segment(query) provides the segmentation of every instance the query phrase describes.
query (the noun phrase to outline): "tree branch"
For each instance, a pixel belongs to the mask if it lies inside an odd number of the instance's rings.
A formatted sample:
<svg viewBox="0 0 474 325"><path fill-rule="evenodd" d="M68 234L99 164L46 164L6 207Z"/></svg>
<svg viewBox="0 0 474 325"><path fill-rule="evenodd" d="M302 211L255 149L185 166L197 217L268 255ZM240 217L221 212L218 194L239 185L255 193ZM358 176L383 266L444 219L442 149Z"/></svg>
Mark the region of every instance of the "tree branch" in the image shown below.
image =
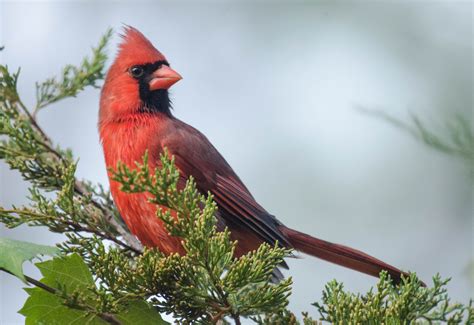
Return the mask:
<svg viewBox="0 0 474 325"><path fill-rule="evenodd" d="M117 221L112 213L104 206L93 198L91 196L90 202L102 212L104 220L111 225L124 240L128 244L124 245L129 249L138 254L143 253L143 247L139 241L125 228ZM42 136L44 142L40 143L62 163L67 166L68 162L58 151L53 148L52 141L47 135L37 122L35 118L30 113L28 109L18 95L17 101L22 110L38 133ZM75 178L74 190L77 194L83 197L89 196L82 181ZM119 240L110 239L113 237L109 235L109 239L115 242Z"/></svg>

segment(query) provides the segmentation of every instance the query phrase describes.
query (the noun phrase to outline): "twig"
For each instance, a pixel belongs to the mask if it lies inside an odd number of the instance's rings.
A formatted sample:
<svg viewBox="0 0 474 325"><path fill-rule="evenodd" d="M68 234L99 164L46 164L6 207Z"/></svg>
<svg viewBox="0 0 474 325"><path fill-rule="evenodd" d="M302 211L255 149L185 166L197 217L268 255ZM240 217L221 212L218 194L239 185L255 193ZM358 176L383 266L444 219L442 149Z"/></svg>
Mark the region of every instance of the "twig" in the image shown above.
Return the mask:
<svg viewBox="0 0 474 325"><path fill-rule="evenodd" d="M214 324L218 324L219 321L223 319L222 318L225 314L227 310L225 309L223 309L218 312L218 313L213 316L212 315L211 322Z"/></svg>
<svg viewBox="0 0 474 325"><path fill-rule="evenodd" d="M128 245L129 249L130 249L139 255L143 252L143 247L139 241L127 230L121 225L119 223L115 218L112 213L101 204L92 198L90 198L91 203L97 208L102 211L105 219L123 238ZM82 182L76 179L74 189L76 193L86 198L88 195Z"/></svg>
<svg viewBox="0 0 474 325"><path fill-rule="evenodd" d="M81 231L89 233L94 234L102 238L102 239L111 241L126 249L130 250L140 255L142 251L138 250L124 242L113 236L105 232L74 222L66 220L61 220L60 222L73 228L74 231ZM10 209L4 209L0 207L0 212L7 213L14 213L20 215L25 215L30 216L36 218L33 220L42 219L48 219L55 220L55 218L51 216L30 211Z"/></svg>
<svg viewBox="0 0 474 325"><path fill-rule="evenodd" d="M232 318L234 319L236 325L241 325L240 316L237 314L232 314Z"/></svg>
<svg viewBox="0 0 474 325"><path fill-rule="evenodd" d="M137 239L115 219L112 213L101 204L92 198L90 198L90 202L101 211L106 222L108 222L123 238L127 244L125 246L129 249L139 254L143 251L143 247ZM43 146L65 165L68 163L60 153L53 148L51 139L47 135L37 122L35 117L31 115L31 114L26 106L18 96L18 103L19 105L34 127L40 134L43 138L45 142L40 142ZM75 180L74 191L78 194L84 197L89 196L82 182L76 179ZM112 241L117 242L118 240L111 239Z"/></svg>
<svg viewBox="0 0 474 325"><path fill-rule="evenodd" d="M84 304L85 305L78 304L76 305L68 305L69 307L80 310L86 310L91 312L96 315L103 320L113 325L120 325L121 323L113 314L107 313L97 313L94 307ZM26 275L24 275L25 280L29 283L35 286L52 294L63 297L63 294L55 288L49 286L44 283L37 280ZM1 268L0 269L1 270L14 276L16 276L9 271Z"/></svg>
<svg viewBox="0 0 474 325"><path fill-rule="evenodd" d="M95 312L95 308L90 307L92 306L78 304L78 306L70 305L68 305L69 307L81 310L82 309L84 309L92 312L100 318L109 323L110 324L116 325L120 325L121 323L113 314L107 313L97 313ZM58 290L47 285L41 282L26 275L24 275L25 278L27 282L46 291L55 295L59 295L62 296ZM6 271L9 273L11 272Z"/></svg>
<svg viewBox="0 0 474 325"><path fill-rule="evenodd" d="M41 282L26 275L24 275L26 281L44 290L53 294L57 294L57 290ZM3 271L5 271L11 274L11 273L5 270Z"/></svg>
<svg viewBox="0 0 474 325"><path fill-rule="evenodd" d="M47 143L52 143L50 139L42 129L37 123L36 119L33 117L27 108L24 104L18 96L18 103L27 117L29 118L32 124L43 137ZM55 150L51 148L53 152L54 151L55 153ZM59 153L58 156L60 156Z"/></svg>

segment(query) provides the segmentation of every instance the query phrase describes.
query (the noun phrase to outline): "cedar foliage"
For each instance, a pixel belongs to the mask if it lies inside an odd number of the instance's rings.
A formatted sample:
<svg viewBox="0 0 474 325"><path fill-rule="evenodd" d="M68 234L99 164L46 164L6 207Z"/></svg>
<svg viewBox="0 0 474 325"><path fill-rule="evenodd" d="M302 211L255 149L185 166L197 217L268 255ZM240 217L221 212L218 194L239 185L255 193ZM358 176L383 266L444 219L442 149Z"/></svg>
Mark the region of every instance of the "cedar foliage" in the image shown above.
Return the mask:
<svg viewBox="0 0 474 325"><path fill-rule="evenodd" d="M161 157L162 168L150 171L146 156L134 166L119 165L110 171L126 193L147 192L152 203L171 208L178 213L174 219L167 210L157 209L156 217L161 219L170 233L182 239L185 255L174 254L167 256L155 249L146 249L129 233L114 205L109 193L101 187L75 177L77 162L70 150L57 147L39 125L36 118L39 111L62 99L75 96L88 86L96 87L103 78L106 59L105 49L113 32L108 30L90 56L77 66L67 65L59 76L36 84L36 103L31 111L22 101L16 85L21 71L11 72L6 65L0 65L0 157L12 170L17 170L30 185L28 206L0 208L0 222L11 229L21 225L47 227L50 231L65 234L65 239L54 248L4 239L0 239L0 269L16 276L33 286L26 289L29 297L19 312L26 316L26 324L65 324L80 323L103 324L166 324L159 314L170 314L180 323L240 323L243 317L260 324L299 324L298 318L287 309L291 288L291 277L276 284L271 281L273 271L292 251L263 243L259 249L239 258L233 256L236 243L231 241L228 230L217 232L215 214L217 207L211 195L199 192L192 177L181 190L177 187L179 175L172 158L165 153ZM318 321L304 314L301 320L304 324L317 324L322 321L340 324L402 324L424 322L472 323L474 319L472 305L451 304L446 292L446 281L435 275L432 288L424 288L413 273L398 286L393 285L384 271L376 288L363 295L345 292L342 284L334 281L327 284L320 303L313 304L319 314ZM20 265L40 254L55 255L53 259L35 264L44 276L40 281L23 274Z"/></svg>

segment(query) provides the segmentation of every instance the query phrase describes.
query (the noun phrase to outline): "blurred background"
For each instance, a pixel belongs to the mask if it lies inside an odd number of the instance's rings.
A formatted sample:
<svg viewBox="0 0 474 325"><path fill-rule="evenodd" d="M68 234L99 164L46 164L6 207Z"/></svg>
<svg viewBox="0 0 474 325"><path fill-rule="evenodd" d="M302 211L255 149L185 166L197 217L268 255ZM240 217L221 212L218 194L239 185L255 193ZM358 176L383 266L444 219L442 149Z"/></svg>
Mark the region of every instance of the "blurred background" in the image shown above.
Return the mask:
<svg viewBox="0 0 474 325"><path fill-rule="evenodd" d="M468 168L462 161L428 148L402 131L383 121L357 112L356 107L382 110L403 120L413 112L434 129L443 132L442 123L456 114L472 118L473 64L472 2L319 1L257 2L232 1L216 2L155 1L113 2L84 1L2 1L0 5L0 45L6 45L0 57L12 70L22 67L19 89L26 103L34 104L34 83L57 73L67 63L79 63L109 26L119 33L123 22L138 28L166 55L171 65L185 78L171 89L175 116L203 131L226 158L262 205L287 225L325 239L358 248L405 270L414 271L426 282L436 273L453 278L448 287L453 300L467 303L473 292L470 264L473 259L473 187ZM49 107L40 114L39 120L54 141L64 147L70 147L79 158L78 177L108 185L96 126L98 109L99 89L89 89L74 99L67 99ZM316 316L310 303L319 300L324 284L334 278L343 282L348 290L366 292L377 279L306 256L288 261L294 284L290 307L294 312L307 311ZM0 324L22 324L23 316L17 314L27 296L20 280L1 273L0 278ZM18 175L0 162L0 206L26 204L27 186ZM0 236L25 240L42 244L55 244L62 237L42 229L24 227L10 231L0 227ZM110 57L114 55L119 37L115 36L109 49ZM36 277L35 269L25 263L27 273Z"/></svg>

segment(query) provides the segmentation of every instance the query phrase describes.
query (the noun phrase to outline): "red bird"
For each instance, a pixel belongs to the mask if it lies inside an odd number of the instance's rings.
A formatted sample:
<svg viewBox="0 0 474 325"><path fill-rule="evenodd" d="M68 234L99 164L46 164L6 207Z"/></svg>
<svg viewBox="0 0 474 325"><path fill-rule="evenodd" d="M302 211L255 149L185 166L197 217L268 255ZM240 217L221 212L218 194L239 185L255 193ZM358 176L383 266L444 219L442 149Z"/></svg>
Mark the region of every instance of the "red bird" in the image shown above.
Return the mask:
<svg viewBox="0 0 474 325"><path fill-rule="evenodd" d="M107 75L101 95L99 119L99 129L107 167L115 168L119 160L132 167L136 161L140 161L148 149L150 167L154 168L160 165L159 157L165 147L173 155L183 183L192 175L196 181L198 189L204 193L211 192L218 207L218 223L222 230L225 225L230 229L232 239L238 241L235 256L240 256L256 248L264 242L274 244L277 240L282 245L325 260L377 277L381 270L387 270L394 280L399 282L402 271L362 252L345 246L324 241L285 226L258 204L250 192L223 157L202 133L172 115L168 90L172 85L181 79L180 75L172 69L166 58L137 30L131 27L126 27L118 54ZM146 193L128 194L119 190L120 185L111 179L109 174L112 195L120 213L131 231L147 247L157 247L166 254L174 252L184 253L179 238L170 236L165 229L161 220L155 216L156 206L148 202Z"/></svg>

